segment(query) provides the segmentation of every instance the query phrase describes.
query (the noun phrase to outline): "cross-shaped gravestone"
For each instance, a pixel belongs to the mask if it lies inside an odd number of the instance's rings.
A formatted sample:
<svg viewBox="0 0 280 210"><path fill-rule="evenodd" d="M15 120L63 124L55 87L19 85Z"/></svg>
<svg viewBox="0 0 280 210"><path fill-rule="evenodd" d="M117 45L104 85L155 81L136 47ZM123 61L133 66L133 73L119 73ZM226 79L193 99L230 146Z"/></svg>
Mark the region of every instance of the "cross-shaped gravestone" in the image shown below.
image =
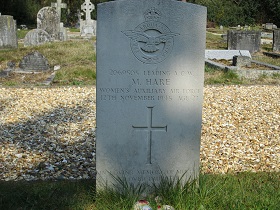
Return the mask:
<svg viewBox="0 0 280 210"><path fill-rule="evenodd" d="M85 0L85 2L81 5L81 9L86 13L86 20L91 20L91 15L90 13L95 9L94 5L89 1L91 0Z"/></svg>
<svg viewBox="0 0 280 210"><path fill-rule="evenodd" d="M67 8L67 4L66 3L62 3L62 0L57 0L57 3L51 3L51 7L55 7L57 11L59 18L61 18L61 9L63 8Z"/></svg>
<svg viewBox="0 0 280 210"><path fill-rule="evenodd" d="M167 125L165 126L154 126L153 123L153 108L155 107L147 107L149 110L147 118L148 124L147 126L132 126L134 129L148 131L147 146L148 150L147 151L147 164L152 164L151 160L152 150L151 152L152 142L152 132L155 131L163 131L167 132Z"/></svg>

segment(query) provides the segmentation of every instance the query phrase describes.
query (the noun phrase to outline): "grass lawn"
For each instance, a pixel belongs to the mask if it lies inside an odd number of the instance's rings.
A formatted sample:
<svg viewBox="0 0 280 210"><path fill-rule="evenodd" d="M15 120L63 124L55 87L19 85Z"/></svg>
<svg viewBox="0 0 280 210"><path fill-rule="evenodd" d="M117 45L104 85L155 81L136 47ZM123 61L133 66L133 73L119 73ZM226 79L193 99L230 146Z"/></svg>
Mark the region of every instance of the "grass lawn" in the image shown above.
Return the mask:
<svg viewBox="0 0 280 210"><path fill-rule="evenodd" d="M154 210L158 204L167 204L173 206L176 210L195 209L213 209L217 210L232 209L238 209L242 210L247 209L261 209L276 210L280 209L280 173L263 173L265 172L254 173L244 172L246 173L220 175L208 174L201 174L198 186L196 182L187 184L181 187L174 180L164 179L159 187L153 188L153 192L147 198ZM92 209L103 210L130 210L135 202L141 198L141 191L129 188L120 189L120 193L109 189L102 191L95 192L95 180L64 181L47 181L25 182L0 182L0 209L10 210L17 209L63 209L79 209L88 210ZM155 199L156 195L160 197L160 203L156 203Z"/></svg>

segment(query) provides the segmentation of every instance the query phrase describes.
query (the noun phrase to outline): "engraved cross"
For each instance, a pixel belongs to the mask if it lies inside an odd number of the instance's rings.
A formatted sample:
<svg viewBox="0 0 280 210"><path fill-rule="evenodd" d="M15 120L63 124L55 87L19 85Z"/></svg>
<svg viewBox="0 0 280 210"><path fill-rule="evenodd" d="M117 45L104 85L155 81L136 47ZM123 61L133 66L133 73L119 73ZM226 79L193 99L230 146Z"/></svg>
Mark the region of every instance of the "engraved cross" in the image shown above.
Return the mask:
<svg viewBox="0 0 280 210"><path fill-rule="evenodd" d="M132 125L132 126L134 129L148 131L147 142L147 149L148 147L147 154L147 164L153 164L151 163L152 143L152 132L155 131L163 131L167 132L167 125L165 126L157 126L153 125L153 108L155 107L147 107L148 109L147 121L147 125L145 126L136 126Z"/></svg>

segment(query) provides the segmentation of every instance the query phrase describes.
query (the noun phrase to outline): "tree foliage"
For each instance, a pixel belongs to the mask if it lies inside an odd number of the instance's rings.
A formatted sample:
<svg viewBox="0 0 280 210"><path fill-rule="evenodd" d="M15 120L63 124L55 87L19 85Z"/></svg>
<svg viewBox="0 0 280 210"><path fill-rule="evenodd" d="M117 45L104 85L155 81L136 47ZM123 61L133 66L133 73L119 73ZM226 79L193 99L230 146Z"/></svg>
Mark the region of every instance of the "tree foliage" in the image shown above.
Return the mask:
<svg viewBox="0 0 280 210"><path fill-rule="evenodd" d="M189 0L188 2L202 5L207 7L208 13L208 20L220 25L228 26L245 25L255 25L270 22L274 23L280 27L280 1L270 0ZM2 14L11 15L16 19L18 24L36 25L36 17L39 10L43 7L51 5L51 2L56 2L56 0L0 0L0 11ZM81 9L81 5L85 0L63 0L64 3L67 3L67 9L62 9L62 22L69 26L73 26L77 21L77 11ZM90 0L96 7L98 3L106 2L111 0ZM91 14L93 19L96 19L96 9Z"/></svg>

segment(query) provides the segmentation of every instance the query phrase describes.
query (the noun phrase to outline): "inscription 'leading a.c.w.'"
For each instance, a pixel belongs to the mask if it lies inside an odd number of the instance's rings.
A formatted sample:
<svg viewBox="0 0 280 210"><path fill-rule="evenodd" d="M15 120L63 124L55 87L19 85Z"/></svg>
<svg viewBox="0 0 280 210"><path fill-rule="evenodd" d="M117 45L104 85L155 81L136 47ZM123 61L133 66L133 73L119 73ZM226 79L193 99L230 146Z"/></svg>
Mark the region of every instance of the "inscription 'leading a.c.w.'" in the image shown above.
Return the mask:
<svg viewBox="0 0 280 210"><path fill-rule="evenodd" d="M139 25L133 30L122 31L130 40L131 49L135 57L142 62L148 64L155 64L161 62L167 58L170 54L173 48L174 41L174 37L180 34L171 32L169 28L164 24L158 21L161 16L161 12L155 8L151 8L145 12L144 16L145 16L146 21Z"/></svg>

